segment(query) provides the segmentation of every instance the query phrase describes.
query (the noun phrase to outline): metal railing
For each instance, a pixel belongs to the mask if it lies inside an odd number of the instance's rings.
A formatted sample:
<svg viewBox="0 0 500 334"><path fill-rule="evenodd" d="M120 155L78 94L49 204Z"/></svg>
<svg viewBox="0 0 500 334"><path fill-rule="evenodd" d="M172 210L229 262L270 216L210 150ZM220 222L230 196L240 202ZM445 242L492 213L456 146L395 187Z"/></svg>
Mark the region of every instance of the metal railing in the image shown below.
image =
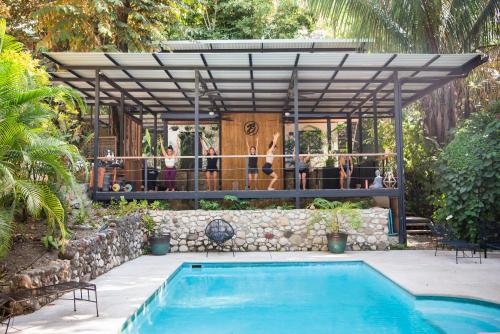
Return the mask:
<svg viewBox="0 0 500 334"><path fill-rule="evenodd" d="M287 190L354 189L380 189L393 189L397 187L396 180L394 153L336 153L326 154L301 154L297 156L293 154L274 154L273 169L277 176L276 188ZM163 161L164 156L122 156L118 157L98 157L99 163L98 192L113 192L162 191L165 187L165 169ZM270 182L271 177L264 174L262 168L267 155L259 154L251 156L257 158L257 180L259 187L252 189L249 173L248 155L215 155L209 157L218 159L214 191L253 191L268 190L264 185ZM198 185L205 184L205 188L201 187L199 191L206 191L207 176L206 163L207 156L199 156L200 161L197 179L194 164L195 156L191 155L176 156L175 181L175 191L195 191L194 183L198 180ZM308 158L307 171L300 170L298 177L294 162L298 158ZM353 162L349 166L349 176L344 172L339 164L340 157ZM335 165L326 165L325 161L333 158ZM380 171L380 176L375 182L376 170ZM238 159L233 163L227 163L227 159ZM90 177L90 188L94 186ZM303 180L305 172L305 186ZM299 188L295 183L299 181Z"/></svg>

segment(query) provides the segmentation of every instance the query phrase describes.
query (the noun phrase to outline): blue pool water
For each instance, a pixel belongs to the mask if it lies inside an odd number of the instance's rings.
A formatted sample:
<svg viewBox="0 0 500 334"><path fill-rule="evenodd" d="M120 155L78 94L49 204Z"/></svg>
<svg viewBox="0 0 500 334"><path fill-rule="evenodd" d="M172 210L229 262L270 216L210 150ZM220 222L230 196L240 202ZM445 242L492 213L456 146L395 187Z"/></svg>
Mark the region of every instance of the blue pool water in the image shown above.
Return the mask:
<svg viewBox="0 0 500 334"><path fill-rule="evenodd" d="M330 333L454 333L461 334L500 331L500 305L455 299L434 297L416 298L363 262L337 262L333 263L302 263L204 264L199 268L192 268L192 264L184 264L141 307L124 325L123 333L156 333L223 334L230 333L241 334L270 333L274 334L311 333L317 334Z"/></svg>

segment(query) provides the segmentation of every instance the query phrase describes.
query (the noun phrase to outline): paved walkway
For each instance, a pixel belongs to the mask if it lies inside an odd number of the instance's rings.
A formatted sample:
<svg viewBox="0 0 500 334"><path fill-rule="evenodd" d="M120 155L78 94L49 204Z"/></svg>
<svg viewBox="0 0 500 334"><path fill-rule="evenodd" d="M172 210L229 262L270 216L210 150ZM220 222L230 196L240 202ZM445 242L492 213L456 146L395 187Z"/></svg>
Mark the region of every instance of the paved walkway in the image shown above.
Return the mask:
<svg viewBox="0 0 500 334"><path fill-rule="evenodd" d="M363 260L414 294L427 295L443 295L469 297L500 303L500 254L492 254L480 265L477 259L460 259L459 265L455 264L454 252L440 252L436 258L433 251L407 251L394 251L350 252L336 256L325 252L237 253L234 258L231 253L210 253L207 259L204 253L178 253L160 257L144 256L124 264L97 278L92 282L97 284L99 301L100 317L96 318L94 304L81 302L77 304L77 312L73 312L72 301L58 300L34 313L15 318L14 327L9 333L43 334L76 333L117 333L124 322L182 262L285 261L326 261Z"/></svg>

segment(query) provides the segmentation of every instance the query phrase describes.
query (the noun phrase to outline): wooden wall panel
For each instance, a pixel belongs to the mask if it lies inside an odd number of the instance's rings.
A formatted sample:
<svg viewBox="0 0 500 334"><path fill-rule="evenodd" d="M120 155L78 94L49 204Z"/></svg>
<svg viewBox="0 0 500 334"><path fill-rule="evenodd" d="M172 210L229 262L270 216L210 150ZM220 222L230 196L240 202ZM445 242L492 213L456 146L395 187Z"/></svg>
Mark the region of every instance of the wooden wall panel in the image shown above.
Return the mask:
<svg viewBox="0 0 500 334"><path fill-rule="evenodd" d="M268 144L272 140L274 132L278 132L281 134L277 147L276 154L283 154L282 138L283 139L281 114L268 114L230 113L226 119L221 121L221 155L240 155L247 154L247 150L245 138L248 138L250 146L255 145L256 136L259 138L259 143L258 154L266 154ZM221 158L222 175L222 190L229 190L233 189L233 182L238 182L238 189L243 190L245 186L245 158ZM277 173L279 178L274 187L276 189L283 189L283 158L275 158L273 164L273 169ZM261 169L265 161L264 157L258 158L259 179L258 186L260 190L266 190L271 177L265 175ZM244 129L245 123L255 121L259 128L257 134L253 136L246 135Z"/></svg>
<svg viewBox="0 0 500 334"><path fill-rule="evenodd" d="M124 140L123 147L124 149L123 156L133 156L142 157L142 144L141 131L142 125L141 121L129 115L125 114L124 117ZM125 177L128 183L131 183L136 191L141 190L142 180L142 159L125 159L124 161Z"/></svg>

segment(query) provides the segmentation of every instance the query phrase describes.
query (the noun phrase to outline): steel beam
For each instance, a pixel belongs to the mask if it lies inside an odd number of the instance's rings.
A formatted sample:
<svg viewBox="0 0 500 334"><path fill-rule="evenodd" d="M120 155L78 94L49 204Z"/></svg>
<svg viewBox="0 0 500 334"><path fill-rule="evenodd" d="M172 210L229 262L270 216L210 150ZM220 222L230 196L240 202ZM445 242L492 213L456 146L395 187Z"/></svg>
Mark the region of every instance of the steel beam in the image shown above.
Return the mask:
<svg viewBox="0 0 500 334"><path fill-rule="evenodd" d="M362 135L363 127L362 114L363 113L359 112L358 117L358 151L359 153L363 153L363 133Z"/></svg>
<svg viewBox="0 0 500 334"><path fill-rule="evenodd" d="M347 118L347 137L348 153L352 153L353 149L352 134L352 118L350 114L348 114L346 118Z"/></svg>
<svg viewBox="0 0 500 334"><path fill-rule="evenodd" d="M199 137L199 111L200 79L200 74L197 69L195 72L195 93L194 129L194 154L195 158L194 167L195 171L194 175L195 209L198 209L198 198L197 194L199 193Z"/></svg>
<svg viewBox="0 0 500 334"><path fill-rule="evenodd" d="M154 113L153 133L152 138L152 152L155 157L158 155L157 148L157 141L158 143L157 136L158 130L157 117L157 113ZM154 163L153 161L155 172L157 169L157 159L154 159Z"/></svg>
<svg viewBox="0 0 500 334"><path fill-rule="evenodd" d="M348 71L420 71L428 72L426 71L448 72L455 71L458 67L451 65L434 66L426 68L421 66L393 66L385 68L378 66L300 66L296 67L287 65L279 66L254 66L253 71L292 71L296 69L299 71L333 71L337 70ZM68 70L94 70L99 67L102 70L176 70L196 70L201 71L205 70L230 71L248 71L248 66L191 66L187 65L173 66L166 65L162 66L148 65L102 65L98 66L90 65L61 65L61 68ZM471 60L471 64L480 64L482 60L480 55Z"/></svg>
<svg viewBox="0 0 500 334"><path fill-rule="evenodd" d="M405 204L404 199L405 199L404 176L404 162L403 139L402 105L401 96L401 88L398 76L398 72L394 72L393 79L394 77L394 91L395 103L394 107L395 121L396 149L397 175L398 203L399 237L399 243L406 244L406 227Z"/></svg>
<svg viewBox="0 0 500 334"><path fill-rule="evenodd" d="M121 196L127 199L165 200L169 199L180 200L207 199L222 199L227 195L232 195L244 199L250 199L283 198L291 199L297 196L296 192L287 190L261 191L251 191L246 190L242 191L199 191L198 193L187 191L178 191L172 192L160 191L144 192L146 191L136 192L98 192L96 200L107 201L114 199L119 200ZM382 188L384 189L314 189L302 191L298 194L299 198L315 198L319 197L326 198L347 198L366 197L381 196L392 197L397 196L397 189Z"/></svg>
<svg viewBox="0 0 500 334"><path fill-rule="evenodd" d="M94 122L94 144L93 151L94 155L93 160L94 163L93 168L93 178L92 183L93 181L92 197L95 201L98 190L98 166L99 162L98 158L99 154L99 122L100 100L99 102L100 96L100 78L101 74L99 69L95 69L95 82L94 86L95 90L95 99Z"/></svg>
<svg viewBox="0 0 500 334"><path fill-rule="evenodd" d="M378 131L378 119L377 100L377 96L376 94L373 98L373 112L374 132L374 152L377 153L379 152Z"/></svg>
<svg viewBox="0 0 500 334"><path fill-rule="evenodd" d="M299 106L298 83L298 74L296 70L293 76L293 90L294 112L294 141L295 141L294 145L295 149L294 159L295 163L294 169L295 181L295 189L296 195L295 199L296 209L300 208L300 199L299 195L300 189L299 161L300 147L299 119Z"/></svg>

